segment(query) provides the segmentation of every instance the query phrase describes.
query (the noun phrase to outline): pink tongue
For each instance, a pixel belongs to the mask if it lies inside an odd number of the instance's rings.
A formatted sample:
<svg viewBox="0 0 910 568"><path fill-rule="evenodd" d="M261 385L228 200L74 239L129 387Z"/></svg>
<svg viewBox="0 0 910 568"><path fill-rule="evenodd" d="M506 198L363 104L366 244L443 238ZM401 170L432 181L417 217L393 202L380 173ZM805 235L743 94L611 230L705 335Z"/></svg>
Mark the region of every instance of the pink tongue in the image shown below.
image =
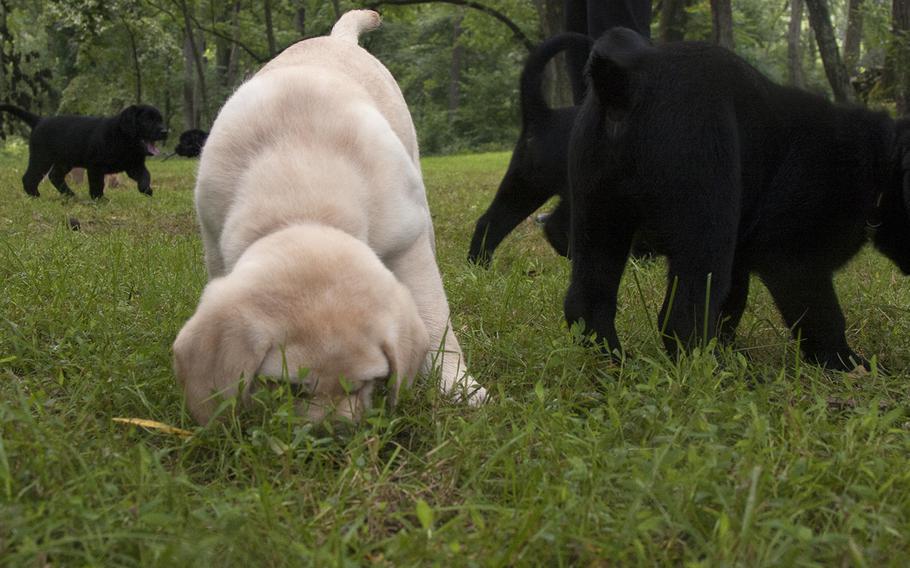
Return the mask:
<svg viewBox="0 0 910 568"><path fill-rule="evenodd" d="M151 155L156 156L160 154L160 150L153 144L155 143L147 142L147 149L148 151Z"/></svg>

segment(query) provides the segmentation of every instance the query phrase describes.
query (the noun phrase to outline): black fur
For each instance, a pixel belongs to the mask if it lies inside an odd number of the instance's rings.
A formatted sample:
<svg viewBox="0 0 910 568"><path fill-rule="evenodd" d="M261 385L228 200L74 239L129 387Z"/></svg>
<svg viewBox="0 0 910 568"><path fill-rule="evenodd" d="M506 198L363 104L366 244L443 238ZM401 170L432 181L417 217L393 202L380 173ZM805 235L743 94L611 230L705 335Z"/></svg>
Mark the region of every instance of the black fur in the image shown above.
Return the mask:
<svg viewBox="0 0 910 568"><path fill-rule="evenodd" d="M178 155L183 157L192 158L198 157L201 153L208 136L208 132L200 129L190 129L180 133L179 141L174 151Z"/></svg>
<svg viewBox="0 0 910 568"><path fill-rule="evenodd" d="M522 73L520 85L520 98L522 129L506 173L491 205L477 221L468 256L469 261L488 265L495 250L501 242L519 223L553 196L558 195L563 198L544 226L546 237L556 251L565 256L568 252L568 207L564 197L568 189L567 176L567 151L569 136L579 107L549 108L541 90L544 67L555 55L573 45L589 50L593 40L581 34L568 33L555 36L543 42L530 54Z"/></svg>
<svg viewBox="0 0 910 568"><path fill-rule="evenodd" d="M38 197L38 184L46 174L54 186L64 195L73 195L64 178L73 167L84 167L88 173L91 198L103 197L104 175L124 171L137 182L139 191L152 196L149 173L144 164L146 156L158 153L153 143L164 139L167 133L160 112L150 105L135 105L128 107L116 116L104 118L76 116L61 116L42 118L12 105L0 105L0 109L20 118L32 127L29 143L30 154L28 168L22 180L27 195Z"/></svg>
<svg viewBox="0 0 910 568"><path fill-rule="evenodd" d="M588 63L590 88L573 130L569 152L572 276L564 307L568 322L580 321L613 351L620 347L614 324L619 283L634 234L639 230L656 250L669 258L668 291L659 317L669 352L711 336L731 339L746 305L750 272L757 274L765 283L808 360L842 371L864 361L846 344L844 319L831 276L862 248L873 224L871 243L910 275L910 120L897 121L862 108L836 106L819 97L773 84L735 54L708 44L685 42L654 47L630 29L613 29L596 42Z"/></svg>

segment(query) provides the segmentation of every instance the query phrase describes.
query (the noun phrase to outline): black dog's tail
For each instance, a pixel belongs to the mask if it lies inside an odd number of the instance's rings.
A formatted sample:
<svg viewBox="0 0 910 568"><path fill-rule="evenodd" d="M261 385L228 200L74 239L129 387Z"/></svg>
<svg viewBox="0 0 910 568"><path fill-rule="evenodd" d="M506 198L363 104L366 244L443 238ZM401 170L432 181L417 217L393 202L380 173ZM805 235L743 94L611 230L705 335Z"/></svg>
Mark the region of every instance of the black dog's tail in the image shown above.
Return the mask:
<svg viewBox="0 0 910 568"><path fill-rule="evenodd" d="M17 117L27 123L33 129L41 119L41 117L15 106L6 104L0 104L0 111L5 111Z"/></svg>
<svg viewBox="0 0 910 568"><path fill-rule="evenodd" d="M583 34L568 32L551 37L539 44L529 56L522 72L520 84L520 98L522 113L522 118L525 123L530 122L536 117L548 112L550 108L545 99L542 91L543 73L548 62L559 53L575 46L583 47L586 51L590 50L593 40Z"/></svg>
<svg viewBox="0 0 910 568"><path fill-rule="evenodd" d="M589 87L605 107L619 110L628 108L631 102L631 77L632 71L642 57L655 49L648 40L636 32L626 28L613 28L607 32L595 43L586 68Z"/></svg>

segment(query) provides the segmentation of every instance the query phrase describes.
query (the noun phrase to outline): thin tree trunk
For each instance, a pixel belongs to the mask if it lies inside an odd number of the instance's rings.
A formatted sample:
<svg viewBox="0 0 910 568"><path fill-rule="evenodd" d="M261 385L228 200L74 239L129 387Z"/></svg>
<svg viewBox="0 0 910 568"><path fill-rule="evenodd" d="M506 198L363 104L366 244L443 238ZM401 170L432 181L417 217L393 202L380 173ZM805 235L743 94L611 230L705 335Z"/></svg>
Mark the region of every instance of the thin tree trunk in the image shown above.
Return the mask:
<svg viewBox="0 0 910 568"><path fill-rule="evenodd" d="M731 0L710 0L712 19L712 39L715 44L728 49L732 51L735 47L733 31L733 18Z"/></svg>
<svg viewBox="0 0 910 568"><path fill-rule="evenodd" d="M546 67L545 74L544 87L546 99L554 106L567 106L572 104L572 95L568 69L564 53L560 53L553 59L551 64ZM537 11L541 37L547 38L562 32L564 25L563 2L559 0L534 0L534 4Z"/></svg>
<svg viewBox="0 0 910 568"><path fill-rule="evenodd" d="M685 27L687 18L686 7L686 0L663 0L661 8L659 34L659 36L662 42L682 41L685 35Z"/></svg>
<svg viewBox="0 0 910 568"><path fill-rule="evenodd" d="M129 39L131 58L134 72L135 84L135 100L136 104L140 104L142 101L142 78L141 69L135 35L129 24L122 17L121 20L126 30Z"/></svg>
<svg viewBox="0 0 910 568"><path fill-rule="evenodd" d="M788 31L788 48L787 52L788 62L788 81L790 85L801 88L805 85L802 63L802 52L801 37L804 6L803 0L790 0L790 19Z"/></svg>
<svg viewBox="0 0 910 568"><path fill-rule="evenodd" d="M335 15L336 20L340 18L342 14L340 4L340 0L332 0L332 4Z"/></svg>
<svg viewBox="0 0 910 568"><path fill-rule="evenodd" d="M195 108L195 75L193 69L194 64L192 52L193 48L189 34L185 34L183 50L184 60L183 89L182 87L183 109L183 116L184 130L195 128L197 127L196 118L197 114Z"/></svg>
<svg viewBox="0 0 910 568"><path fill-rule="evenodd" d="M240 53L237 40L240 32L239 27L239 15L241 7L241 0L235 0L232 19L232 43L227 67L226 86L233 86L236 82Z"/></svg>
<svg viewBox="0 0 910 568"><path fill-rule="evenodd" d="M910 114L910 0L893 0L892 9L892 28L896 48L894 55L894 75L895 99L898 115L903 116Z"/></svg>
<svg viewBox="0 0 910 568"><path fill-rule="evenodd" d="M271 0L264 0L264 12L266 29L266 33L270 58L273 58L277 52L277 47L274 32L272 17L272 9Z"/></svg>
<svg viewBox="0 0 910 568"><path fill-rule="evenodd" d="M848 0L848 10L847 25L843 47L844 55L844 63L848 77L853 76L860 54L860 49L863 31L863 4L864 0Z"/></svg>
<svg viewBox="0 0 910 568"><path fill-rule="evenodd" d="M809 14L810 24L814 30L823 65L834 95L835 100L839 102L845 102L850 100L849 83L845 67L841 59L833 28L831 22L830 13L827 0L806 0L806 4Z"/></svg>
<svg viewBox="0 0 910 568"><path fill-rule="evenodd" d="M299 0L297 3L297 8L295 14L295 27L299 36L304 38L306 31L306 4L305 0Z"/></svg>
<svg viewBox="0 0 910 568"><path fill-rule="evenodd" d="M199 119L204 113L207 106L207 91L205 81L205 73L201 58L201 52L196 43L194 36L189 13L189 7L186 1L182 0L181 5L183 11L185 32L184 57L190 56L196 70L196 77L197 83L195 86L198 91L198 99L194 107L194 124L189 128L197 128Z"/></svg>
<svg viewBox="0 0 910 568"><path fill-rule="evenodd" d="M7 19L7 9L6 2L0 1L0 93L4 93L7 98L10 92L6 76L6 69L5 40L8 36ZM5 139L4 117L7 113L0 113L0 140Z"/></svg>
<svg viewBox="0 0 910 568"><path fill-rule="evenodd" d="M460 86L464 55L464 48L460 40L463 32L462 23L464 16L464 9L459 9L453 23L453 42L449 78L448 101L448 112L450 122L454 119L459 107L460 101Z"/></svg>

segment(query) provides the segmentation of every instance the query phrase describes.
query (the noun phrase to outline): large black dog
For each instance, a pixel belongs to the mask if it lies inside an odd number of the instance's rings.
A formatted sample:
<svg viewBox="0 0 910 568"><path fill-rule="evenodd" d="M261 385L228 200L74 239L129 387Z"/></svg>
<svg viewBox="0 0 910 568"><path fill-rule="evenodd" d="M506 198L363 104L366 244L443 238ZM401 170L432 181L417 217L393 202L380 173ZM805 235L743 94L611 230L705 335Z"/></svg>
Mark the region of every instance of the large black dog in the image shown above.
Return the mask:
<svg viewBox="0 0 910 568"><path fill-rule="evenodd" d="M45 174L62 195L74 195L64 178L74 166L87 169L91 198L103 197L104 175L123 171L138 184L139 192L152 196L150 173L145 166L145 157L159 154L154 142L165 139L167 134L161 113L155 108L147 105L131 105L116 116L105 118L74 116L41 117L12 105L0 105L0 110L11 113L26 122L32 129L29 144L30 151L28 168L22 179L26 194L39 197L38 186Z"/></svg>
<svg viewBox="0 0 910 568"><path fill-rule="evenodd" d="M565 198L568 188L567 165L567 147L572 126L579 107L549 108L542 92L543 72L547 64L555 55L571 47L579 47L587 51L593 42L589 37L575 33L567 33L552 37L540 44L530 55L523 70L520 83L520 100L522 128L507 171L491 205L477 221L468 256L471 262L489 264L494 251L506 236L524 219L556 194L563 198L544 224L544 231L549 242L558 253L564 256L568 255L568 232L569 210Z"/></svg>
<svg viewBox="0 0 910 568"><path fill-rule="evenodd" d="M722 48L691 41L654 47L630 29L612 29L596 42L588 63L589 90L572 133L569 157L572 275L564 310L568 322L580 321L612 350L620 348L614 324L619 283L634 234L638 231L669 260L669 288L660 315L667 348L674 354L679 342L688 347L703 337L731 338L746 305L750 272L763 279L808 360L843 371L865 362L846 344L844 319L831 276L862 248L867 240L910 275L910 120L893 121L888 116L857 107L838 107L817 96L773 84L743 60Z"/></svg>

